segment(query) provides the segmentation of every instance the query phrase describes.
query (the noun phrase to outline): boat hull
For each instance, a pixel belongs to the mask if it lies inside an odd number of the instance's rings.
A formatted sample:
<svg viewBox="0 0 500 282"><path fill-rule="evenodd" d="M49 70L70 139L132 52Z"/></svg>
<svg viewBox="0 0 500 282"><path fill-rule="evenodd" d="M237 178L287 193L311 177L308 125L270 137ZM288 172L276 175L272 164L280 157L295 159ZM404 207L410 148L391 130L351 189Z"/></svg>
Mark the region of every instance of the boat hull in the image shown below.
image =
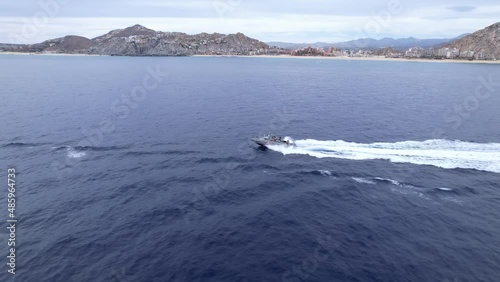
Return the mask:
<svg viewBox="0 0 500 282"><path fill-rule="evenodd" d="M285 141L279 141L279 142L266 139L258 138L252 138L251 140L260 146L266 147L272 145L291 146L295 145L292 143L288 143Z"/></svg>
<svg viewBox="0 0 500 282"><path fill-rule="evenodd" d="M261 146L265 146L269 144L269 141L265 140L263 140L255 138L250 139L257 144Z"/></svg>

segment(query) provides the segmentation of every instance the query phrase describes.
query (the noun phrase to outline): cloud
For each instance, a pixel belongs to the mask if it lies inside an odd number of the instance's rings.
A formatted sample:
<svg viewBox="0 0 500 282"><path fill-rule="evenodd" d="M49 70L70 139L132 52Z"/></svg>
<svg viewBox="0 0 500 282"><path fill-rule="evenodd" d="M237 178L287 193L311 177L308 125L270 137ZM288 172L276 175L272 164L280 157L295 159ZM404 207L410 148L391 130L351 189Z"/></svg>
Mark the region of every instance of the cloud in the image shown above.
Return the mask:
<svg viewBox="0 0 500 282"><path fill-rule="evenodd" d="M319 41L336 42L369 37L378 39L383 37L452 38L464 33L473 32L497 22L500 11L500 3L483 0L476 0L473 7L465 0L440 0L438 4L433 0L408 1L402 0L365 0L353 1L331 0L287 0L277 1L257 0L145 0L141 2L136 0L106 0L66 1L47 18L42 17L46 9L42 4L50 0L40 1L6 1L0 10L0 42L11 42L11 38L20 38L18 43L34 43L70 34L80 35L90 38L104 34L113 29L123 28L138 23L155 30L184 32L191 34L203 32L235 33L242 32L249 36L265 41L314 42ZM390 7L398 2L402 10L397 13L391 12Z"/></svg>
<svg viewBox="0 0 500 282"><path fill-rule="evenodd" d="M468 12L472 11L476 9L476 7L472 6L453 6L451 7L447 7L448 10L452 10L458 12Z"/></svg>

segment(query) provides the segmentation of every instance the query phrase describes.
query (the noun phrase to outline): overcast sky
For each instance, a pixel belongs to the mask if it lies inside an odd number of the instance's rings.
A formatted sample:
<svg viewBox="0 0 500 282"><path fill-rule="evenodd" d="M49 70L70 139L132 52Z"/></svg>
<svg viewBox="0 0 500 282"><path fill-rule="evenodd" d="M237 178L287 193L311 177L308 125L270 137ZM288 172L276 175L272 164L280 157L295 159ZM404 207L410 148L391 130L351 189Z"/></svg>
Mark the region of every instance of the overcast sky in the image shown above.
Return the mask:
<svg viewBox="0 0 500 282"><path fill-rule="evenodd" d="M481 29L494 23L500 21L500 1L474 0L476 1L448 0L353 0L349 1L325 0L286 0L281 1L263 0L146 0L140 1L122 0L0 0L0 42L9 43L33 43L67 35L79 35L92 38L114 29L140 24L152 29L164 31L177 31L191 34L203 32L235 33L240 32L263 41L308 42L338 42L367 37L376 38L390 37L449 38Z"/></svg>

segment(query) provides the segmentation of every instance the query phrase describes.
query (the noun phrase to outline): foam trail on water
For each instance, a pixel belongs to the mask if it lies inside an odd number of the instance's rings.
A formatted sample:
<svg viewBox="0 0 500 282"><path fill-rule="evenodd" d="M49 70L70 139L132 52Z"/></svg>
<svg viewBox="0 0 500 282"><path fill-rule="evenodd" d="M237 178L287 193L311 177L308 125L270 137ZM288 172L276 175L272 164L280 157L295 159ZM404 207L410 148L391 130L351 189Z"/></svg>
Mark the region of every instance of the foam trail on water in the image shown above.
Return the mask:
<svg viewBox="0 0 500 282"><path fill-rule="evenodd" d="M370 184L376 184L375 182L365 178L352 177L353 180L359 183Z"/></svg>
<svg viewBox="0 0 500 282"><path fill-rule="evenodd" d="M473 169L498 173L500 173L500 143L476 143L460 141L440 140L414 141L405 141L393 143L378 143L364 144L339 140L335 141L323 141L308 139L306 140L295 140L297 147L278 146L269 146L269 149L280 152L286 155L291 154L301 154L308 155L319 158L335 158L359 160L385 159L399 163L409 163L423 165L433 165L438 167L450 169L457 168Z"/></svg>

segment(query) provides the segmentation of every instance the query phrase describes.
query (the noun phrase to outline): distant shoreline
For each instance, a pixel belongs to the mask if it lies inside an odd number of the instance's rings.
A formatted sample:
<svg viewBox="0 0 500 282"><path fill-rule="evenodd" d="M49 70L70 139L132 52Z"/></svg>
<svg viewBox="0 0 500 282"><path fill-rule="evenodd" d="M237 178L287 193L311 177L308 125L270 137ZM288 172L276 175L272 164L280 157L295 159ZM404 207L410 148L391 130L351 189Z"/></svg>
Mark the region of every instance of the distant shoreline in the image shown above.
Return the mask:
<svg viewBox="0 0 500 282"><path fill-rule="evenodd" d="M57 53L34 53L16 52L0 52L0 55L20 55L27 56L31 55L38 56L106 56L108 55L104 55L86 54L75 54Z"/></svg>
<svg viewBox="0 0 500 282"><path fill-rule="evenodd" d="M368 61L381 61L404 62L417 62L440 63L456 63L479 64L500 64L500 60L492 61L494 60L478 60L470 61L466 60L446 59L441 60L429 59L417 59L395 58L388 58L383 56L363 57L335 57L313 56L302 56L280 55L275 56L273 55L257 55L249 56L239 55L233 56L229 55L225 56L221 55L193 55L193 57L233 57L256 58L267 58L290 59L313 59L336 60L345 60Z"/></svg>
<svg viewBox="0 0 500 282"><path fill-rule="evenodd" d="M451 59L444 59L440 60L432 59L417 59L395 58L388 58L383 56L363 57L334 57L312 56L302 56L280 55L192 55L187 57L212 57L217 58L230 57L253 58L264 58L287 59L305 59L340 60L363 61L381 61L404 62L414 62L437 63L455 63L478 64L500 64L500 60L492 61L494 60L472 60L474 61ZM93 56L110 56L108 55L82 54L50 53L35 53L13 52L0 52L0 55L22 55L26 56L30 55L39 56L76 56L80 57ZM152 57L175 57L173 56L149 56ZM125 57L137 57L135 56L122 56Z"/></svg>

